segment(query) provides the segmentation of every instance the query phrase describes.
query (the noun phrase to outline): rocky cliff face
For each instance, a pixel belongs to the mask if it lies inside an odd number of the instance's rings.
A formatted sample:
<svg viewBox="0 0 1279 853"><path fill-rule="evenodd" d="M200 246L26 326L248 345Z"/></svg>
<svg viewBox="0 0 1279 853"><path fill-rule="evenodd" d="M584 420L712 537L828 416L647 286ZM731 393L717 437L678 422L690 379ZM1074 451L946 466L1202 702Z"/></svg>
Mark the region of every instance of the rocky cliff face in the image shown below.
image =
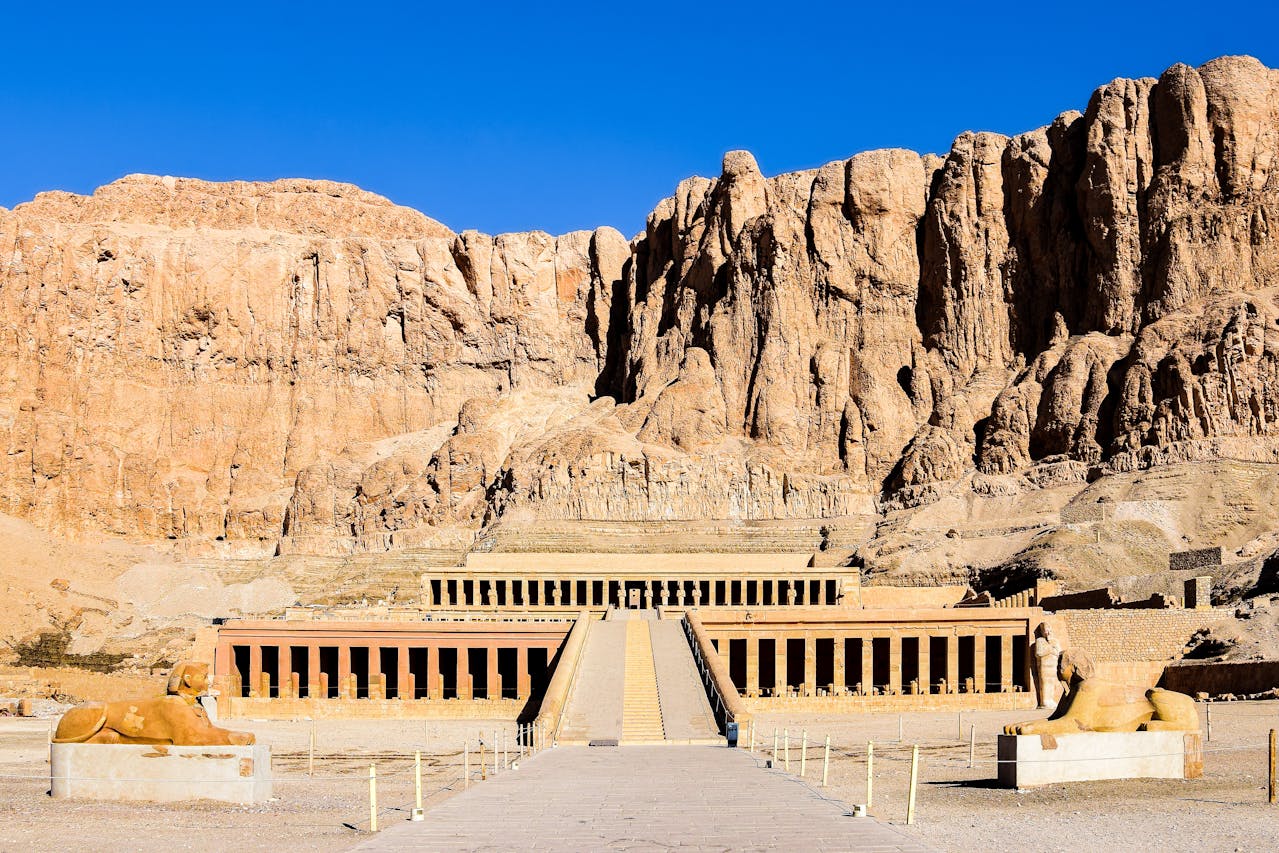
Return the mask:
<svg viewBox="0 0 1279 853"><path fill-rule="evenodd" d="M1248 58L1222 58L1197 69L1176 65L1158 79L1118 80L1094 92L1086 110L1016 137L967 132L944 158L896 150L868 152L815 170L764 178L749 153L729 153L719 178L684 180L631 242L609 228L566 235L452 233L435 221L349 186L313 181L226 184L132 176L84 197L52 192L0 215L0 429L8 451L0 471L4 511L52 529L75 528L204 544L230 553L341 552L467 541L480 526L501 519L837 518L922 506L957 493L1011 495L1170 463L1216 459L1276 462L1279 247L1279 74Z"/></svg>

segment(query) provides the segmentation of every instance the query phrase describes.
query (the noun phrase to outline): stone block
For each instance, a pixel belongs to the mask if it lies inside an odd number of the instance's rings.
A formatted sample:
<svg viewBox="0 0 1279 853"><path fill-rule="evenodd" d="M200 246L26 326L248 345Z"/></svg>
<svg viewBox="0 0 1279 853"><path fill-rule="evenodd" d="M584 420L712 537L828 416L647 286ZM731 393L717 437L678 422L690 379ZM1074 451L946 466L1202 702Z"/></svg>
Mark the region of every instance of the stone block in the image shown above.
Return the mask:
<svg viewBox="0 0 1279 853"><path fill-rule="evenodd" d="M55 798L164 802L209 800L241 804L255 804L267 801L272 795L271 753L268 745L234 746L175 746L120 744L55 744L50 745L51 796Z"/></svg>
<svg viewBox="0 0 1279 853"><path fill-rule="evenodd" d="M1024 788L1055 783L1136 778L1189 779L1202 776L1202 739L1199 733L1173 732L1146 732L1116 733L1087 732L1060 736L1042 735L999 735L997 748L999 784L1004 787Z"/></svg>

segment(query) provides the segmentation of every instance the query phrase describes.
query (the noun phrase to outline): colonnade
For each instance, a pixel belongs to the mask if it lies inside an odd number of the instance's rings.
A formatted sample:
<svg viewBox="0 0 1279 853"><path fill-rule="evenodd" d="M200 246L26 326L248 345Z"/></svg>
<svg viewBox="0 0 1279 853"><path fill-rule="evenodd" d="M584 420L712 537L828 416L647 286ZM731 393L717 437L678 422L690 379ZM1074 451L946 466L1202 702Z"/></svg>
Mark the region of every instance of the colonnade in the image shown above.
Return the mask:
<svg viewBox="0 0 1279 853"><path fill-rule="evenodd" d="M478 577L471 573L434 573L422 576L422 604L427 607L452 608L483 607L586 607L651 608L657 606L742 606L833 605L841 603L843 578L837 575L815 574L802 577L706 577L652 578L619 576L573 577Z"/></svg>
<svg viewBox="0 0 1279 853"><path fill-rule="evenodd" d="M893 695L1015 692L1029 689L1028 637L1023 632L946 629L942 632L899 630L857 631L842 633L797 630L743 631L713 629L709 632L738 690L746 696Z"/></svg>

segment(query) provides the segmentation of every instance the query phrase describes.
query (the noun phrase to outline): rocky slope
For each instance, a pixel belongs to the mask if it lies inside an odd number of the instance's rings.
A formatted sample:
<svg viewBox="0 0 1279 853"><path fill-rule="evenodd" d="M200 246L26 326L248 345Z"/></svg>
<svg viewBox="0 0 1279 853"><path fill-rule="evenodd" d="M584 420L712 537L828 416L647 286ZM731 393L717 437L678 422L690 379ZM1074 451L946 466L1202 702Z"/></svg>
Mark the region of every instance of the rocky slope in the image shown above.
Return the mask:
<svg viewBox="0 0 1279 853"><path fill-rule="evenodd" d="M8 449L0 471L0 510L51 531L81 530L177 544L188 554L256 557L467 545L485 524L584 519L863 519L875 532L858 550L868 566L932 577L1016 562L1028 535L1120 479L1129 503L1153 500L1132 483L1151 467L1189 465L1189 491L1222 476L1209 462L1267 466L1279 460L1276 355L1279 350L1279 74L1248 58L1220 58L1197 69L1176 65L1157 79L1117 80L1095 91L1086 108L1019 136L965 132L944 157L894 150L869 152L810 171L765 178L749 153L728 153L718 179L685 179L630 242L611 228L565 235L460 233L350 186L308 180L252 184L131 176L83 197L53 192L0 214L0 432ZM1134 513L1141 543L1113 554L1158 553L1212 538L1238 548L1271 525L1270 515L1222 527ZM991 529L1000 546L967 551L952 540L920 551L918 529ZM912 567L893 543L905 535L930 565Z"/></svg>

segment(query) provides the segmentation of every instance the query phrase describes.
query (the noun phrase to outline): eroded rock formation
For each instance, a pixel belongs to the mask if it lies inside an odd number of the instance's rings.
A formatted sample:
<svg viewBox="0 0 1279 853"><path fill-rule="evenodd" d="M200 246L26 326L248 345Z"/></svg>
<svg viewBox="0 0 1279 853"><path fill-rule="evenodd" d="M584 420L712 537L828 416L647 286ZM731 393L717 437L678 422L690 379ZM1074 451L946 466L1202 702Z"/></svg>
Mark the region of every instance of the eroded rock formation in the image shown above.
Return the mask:
<svg viewBox="0 0 1279 853"><path fill-rule="evenodd" d="M494 519L832 518L925 504L956 488L1004 494L1166 463L1214 459L1277 462L1279 277L1279 74L1248 58L1222 58L1197 69L1176 65L1158 79L1118 80L1097 90L1085 109L1017 137L965 132L944 158L897 150L867 152L815 170L765 178L749 153L730 152L718 179L685 179L630 242L609 228L566 235L453 233L426 217L349 186L313 181L218 184L134 175L86 197L52 192L0 215L0 426L6 441L2 509L51 529L77 527L146 538L200 541L233 553L329 553L459 541Z"/></svg>

